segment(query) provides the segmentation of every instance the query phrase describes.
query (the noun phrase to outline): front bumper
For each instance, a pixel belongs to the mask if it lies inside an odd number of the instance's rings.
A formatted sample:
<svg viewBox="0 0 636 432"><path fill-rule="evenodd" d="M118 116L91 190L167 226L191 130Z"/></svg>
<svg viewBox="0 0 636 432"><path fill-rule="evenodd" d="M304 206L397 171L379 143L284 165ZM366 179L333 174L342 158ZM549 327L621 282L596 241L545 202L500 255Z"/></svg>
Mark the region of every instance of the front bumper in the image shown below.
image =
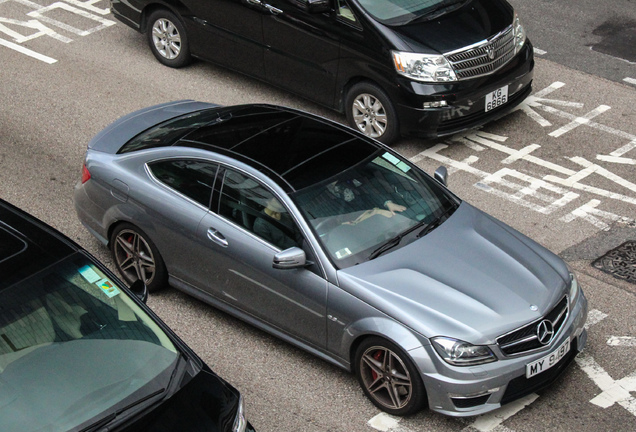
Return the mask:
<svg viewBox="0 0 636 432"><path fill-rule="evenodd" d="M445 136L481 126L504 116L521 103L531 93L534 68L533 48L529 40L520 53L504 67L491 75L462 81L442 84L420 83L400 77L393 100L397 101L396 107L402 135L432 138ZM485 111L485 96L489 93L508 85L508 103L489 111ZM423 108L425 102L447 101L448 107L434 108Z"/></svg>
<svg viewBox="0 0 636 432"><path fill-rule="evenodd" d="M410 352L420 370L427 391L429 408L442 414L456 417L480 415L546 387L556 380L584 347L587 339L587 333L584 326L588 311L587 299L581 291L561 331L545 350L508 359L497 352L499 360L492 363L469 367L454 367L441 360L432 346L425 346ZM570 340L570 350L561 360L552 367L530 378L526 378L526 365L542 358L550 354L567 341Z"/></svg>

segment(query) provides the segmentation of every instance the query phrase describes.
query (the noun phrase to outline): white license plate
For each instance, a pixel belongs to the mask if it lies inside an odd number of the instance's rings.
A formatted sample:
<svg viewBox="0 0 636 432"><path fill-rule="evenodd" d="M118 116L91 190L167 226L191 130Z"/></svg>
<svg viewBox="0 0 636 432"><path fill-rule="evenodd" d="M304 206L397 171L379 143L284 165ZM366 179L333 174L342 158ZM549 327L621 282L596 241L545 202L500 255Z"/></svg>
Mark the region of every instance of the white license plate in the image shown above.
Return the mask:
<svg viewBox="0 0 636 432"><path fill-rule="evenodd" d="M492 92L488 93L485 97L485 111L487 112L500 106L504 105L508 100L508 85L498 89Z"/></svg>
<svg viewBox="0 0 636 432"><path fill-rule="evenodd" d="M545 371L549 369L555 365L569 352L570 346L570 340L568 339L564 342L556 349L550 354L544 357L526 365L526 378L530 378Z"/></svg>

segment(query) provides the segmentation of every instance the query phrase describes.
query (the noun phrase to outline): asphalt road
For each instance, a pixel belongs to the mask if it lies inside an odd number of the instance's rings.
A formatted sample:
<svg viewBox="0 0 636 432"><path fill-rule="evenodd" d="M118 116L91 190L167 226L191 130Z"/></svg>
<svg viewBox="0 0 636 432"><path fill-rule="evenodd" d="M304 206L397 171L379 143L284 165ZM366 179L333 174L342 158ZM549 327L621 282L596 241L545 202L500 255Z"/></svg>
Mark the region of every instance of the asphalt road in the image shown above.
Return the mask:
<svg viewBox="0 0 636 432"><path fill-rule="evenodd" d="M553 387L486 416L458 420L426 412L400 420L382 415L366 398L351 375L171 289L150 297L148 304L221 375L238 387L246 397L248 416L259 431L498 431L575 430L590 432L601 430L636 431L636 284L621 280L592 266L593 262L610 250L636 238L636 88L621 80L610 81L538 56L533 94L519 110L477 132L438 141L403 140L394 147L430 173L441 164L450 168L450 188L461 197L510 224L562 256L576 270L590 303L588 346L575 365ZM111 266L109 253L78 224L72 205L72 190L80 175L83 153L90 138L115 119L138 108L171 100L189 98L224 104L264 102L288 105L343 121L341 116L255 81L200 61L181 71L160 66L146 47L145 38L111 19L102 1L10 0L0 4L0 197L20 206L69 235ZM622 261L629 263L629 252Z"/></svg>
<svg viewBox="0 0 636 432"><path fill-rule="evenodd" d="M609 0L600 2L593 0L537 0L533 1L509 0L519 14L540 57L562 64L568 67L618 82L628 83L636 88L636 2L632 0Z"/></svg>

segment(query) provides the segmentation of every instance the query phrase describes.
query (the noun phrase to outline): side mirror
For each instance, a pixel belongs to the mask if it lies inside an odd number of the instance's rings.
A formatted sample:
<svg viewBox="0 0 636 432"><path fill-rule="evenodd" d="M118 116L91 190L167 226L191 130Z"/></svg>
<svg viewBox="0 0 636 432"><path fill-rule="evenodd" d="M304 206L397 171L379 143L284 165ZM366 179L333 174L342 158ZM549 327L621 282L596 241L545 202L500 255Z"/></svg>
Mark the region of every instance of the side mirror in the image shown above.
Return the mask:
<svg viewBox="0 0 636 432"><path fill-rule="evenodd" d="M447 186L448 172L446 167L442 166L440 166L434 173L434 178L440 183L445 186Z"/></svg>
<svg viewBox="0 0 636 432"><path fill-rule="evenodd" d="M310 13L320 13L329 12L331 9L331 4L330 0L300 0L296 3L299 4L302 9Z"/></svg>
<svg viewBox="0 0 636 432"><path fill-rule="evenodd" d="M273 267L277 269L292 269L306 266L306 257L305 252L301 249L297 247L293 247L288 249L287 249L280 252L275 255L273 261Z"/></svg>
<svg viewBox="0 0 636 432"><path fill-rule="evenodd" d="M131 284L129 290L145 304L148 298L148 290L146 285L141 279L137 279L132 285Z"/></svg>

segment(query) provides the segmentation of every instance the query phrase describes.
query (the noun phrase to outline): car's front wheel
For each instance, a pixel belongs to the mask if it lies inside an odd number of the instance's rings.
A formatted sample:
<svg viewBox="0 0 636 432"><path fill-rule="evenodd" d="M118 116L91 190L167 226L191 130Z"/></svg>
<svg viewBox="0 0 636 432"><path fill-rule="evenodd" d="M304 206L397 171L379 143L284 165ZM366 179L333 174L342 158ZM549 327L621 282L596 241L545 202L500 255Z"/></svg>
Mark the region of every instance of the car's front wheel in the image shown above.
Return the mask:
<svg viewBox="0 0 636 432"><path fill-rule="evenodd" d="M161 288L167 284L167 273L164 262L158 250L152 242L143 231L131 224L123 223L115 228L111 236L109 244L118 271L129 285L138 280L142 280L146 285L149 292L154 292Z"/></svg>
<svg viewBox="0 0 636 432"><path fill-rule="evenodd" d="M391 342L381 338L373 337L363 341L357 349L355 362L357 378L364 392L375 405L387 413L400 416L412 414L423 408L426 400L426 394L424 386L417 370L408 356L397 346Z"/></svg>
<svg viewBox="0 0 636 432"><path fill-rule="evenodd" d="M187 65L191 60L188 39L185 28L177 16L169 11L161 9L153 12L148 19L149 24L146 32L150 48L156 58L163 64L170 67L177 68Z"/></svg>
<svg viewBox="0 0 636 432"><path fill-rule="evenodd" d="M399 137L399 128L397 114L393 105L388 96L380 87L373 83L369 82L361 82L356 84L348 91L345 103L346 115L350 126L366 135L376 139L386 144L390 144Z"/></svg>

